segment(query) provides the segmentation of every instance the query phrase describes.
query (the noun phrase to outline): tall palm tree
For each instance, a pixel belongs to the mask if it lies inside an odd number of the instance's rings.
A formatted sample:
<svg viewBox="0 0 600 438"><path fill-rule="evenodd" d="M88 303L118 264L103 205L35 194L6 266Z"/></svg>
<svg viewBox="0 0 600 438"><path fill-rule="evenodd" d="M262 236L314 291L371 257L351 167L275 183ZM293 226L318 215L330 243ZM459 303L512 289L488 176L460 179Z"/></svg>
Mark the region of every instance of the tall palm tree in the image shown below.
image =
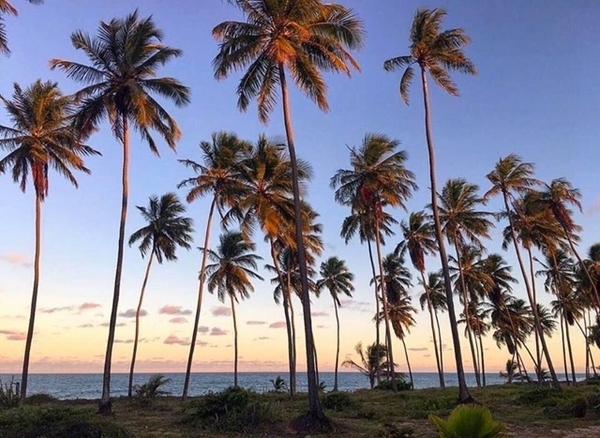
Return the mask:
<svg viewBox="0 0 600 438"><path fill-rule="evenodd" d="M352 169L339 169L331 179L331 186L336 189L335 194L335 201L342 205L349 206L352 212L370 211L374 222L374 233L379 269L379 278L383 277L383 258L381 254L381 223L384 218L384 207L399 207L406 209L405 203L410 197L417 186L414 180L414 174L406 168L407 153L403 150L395 151L400 142L381 134L367 133L364 138L360 148L350 148L351 163ZM393 389L396 389L393 354L387 298L384 289L384 283L380 282L382 305L385 319L386 345Z"/></svg>
<svg viewBox="0 0 600 438"><path fill-rule="evenodd" d="M133 379L139 336L139 327L144 295L152 263L154 259L161 265L164 261L177 261L176 251L178 247L190 250L190 244L193 240L193 219L183 216L186 210L185 206L180 202L176 194L169 192L160 197L150 196L148 207L136 206L147 224L132 234L129 240L130 246L140 240L139 249L143 259L149 252L149 256L135 317L135 332L132 357L129 376L128 396L132 398L133 384Z"/></svg>
<svg viewBox="0 0 600 438"><path fill-rule="evenodd" d="M456 261L458 265L458 283L462 298L467 324L467 332L473 360L474 370L478 386L480 386L480 381L473 339L470 326L468 290L462 268L462 252L467 242L482 249L481 237L489 239L489 229L493 227L493 223L488 218L490 214L478 209L483 200L478 195L478 186L470 183L461 178L447 180L440 195L439 217L443 232L446 236L449 243L454 246L456 253Z"/></svg>
<svg viewBox="0 0 600 438"><path fill-rule="evenodd" d="M77 188L77 181L71 170L82 171L89 174L89 170L84 164L82 157L97 154L95 150L81 143L82 139L70 125L70 121L74 108L72 98L63 95L55 83L38 80L24 90L15 83L12 98L0 96L12 126L0 125L0 149L9 153L0 160L0 175L10 170L15 183L19 183L21 189L24 193L30 177L35 193L35 236L34 277L29 322L26 340L20 391L20 401L24 402L27 392L29 362L34 331L40 272L42 204L48 194L49 170L53 169Z"/></svg>
<svg viewBox="0 0 600 438"><path fill-rule="evenodd" d="M427 77L427 71L436 84L453 96L459 95L458 89L447 72L454 71L473 75L477 73L476 67L465 55L463 49L471 41L462 28L439 31L446 11L442 9L417 9L413 21L409 39L409 55L392 58L385 61L384 69L390 72L405 68L400 84L400 94L405 103L408 104L408 95L410 83L414 76L413 65L417 65L420 71L425 113L425 128L428 154L432 212L442 268L455 356L459 388L459 401L464 402L471 400L466 384L455 311L452 299L452 289L447 258L437 204L437 190L435 153L431 131L429 93Z"/></svg>
<svg viewBox="0 0 600 438"><path fill-rule="evenodd" d="M419 281L419 285L423 288L424 292L419 297L420 308L423 310L428 306L428 298L431 302L432 308L435 319L437 330L437 338L439 341L439 359L440 367L443 374L444 366L444 361L443 354L444 346L442 340L441 326L439 320L439 313L447 311L447 307L446 298L443 280L443 276L441 272L431 272L427 274L425 282L421 278Z"/></svg>
<svg viewBox="0 0 600 438"><path fill-rule="evenodd" d="M400 225L404 239L398 246L396 251L403 255L408 251L413 266L419 271L421 278L421 284L426 285L425 272L425 256L435 254L437 247L435 239L435 231L433 223L423 210L409 215L408 221L402 221ZM433 305L429 288L425 287L425 296L429 314L437 368L441 388L445 387L444 375L440 360L440 353L438 349L438 341L435 328Z"/></svg>
<svg viewBox="0 0 600 438"><path fill-rule="evenodd" d="M556 220L563 230L571 251L579 263L580 267L586 275L591 285L598 308L600 309L600 295L587 267L576 248L574 242L579 239L576 234L581 228L574 221L572 217L572 211L566 206L569 204L573 205L582 211L581 201L580 203L581 194L578 189L573 188L570 182L563 178L552 180L550 184L545 184L543 189L540 193L539 202L550 210Z"/></svg>
<svg viewBox="0 0 600 438"><path fill-rule="evenodd" d="M241 162L246 159L252 148L251 144L240 139L233 133L219 132L213 133L211 141L201 141L200 146L203 164L187 159L179 161L194 171L196 175L181 182L177 188L190 188L186 200L190 203L206 195L213 195L208 214L202 252L202 258L200 270L197 301L192 336L186 369L186 373L182 395L183 399L187 398L197 335L203 299L204 284L206 280L205 270L208 257L211 227L215 208L221 213L227 208L233 207L246 192L241 182Z"/></svg>
<svg viewBox="0 0 600 438"><path fill-rule="evenodd" d="M385 345L372 344L363 349L363 345L360 341L355 347L355 351L360 358L360 363L354 361L350 359L346 359L342 364L342 366L356 369L369 379L371 389L374 388L376 379L377 369L384 370L389 368L387 361L388 355L385 349Z"/></svg>
<svg viewBox="0 0 600 438"><path fill-rule="evenodd" d="M7 0L0 0L0 53L7 55L11 54L10 53L3 17L5 15L18 16L18 10ZM42 4L44 0L26 0L32 4Z"/></svg>
<svg viewBox="0 0 600 438"><path fill-rule="evenodd" d="M266 2L253 2L246 0L229 0L242 11L247 21L226 21L213 28L213 35L219 42L219 52L213 61L216 79L226 78L230 72L249 67L238 85L238 106L242 111L246 110L251 100L257 98L259 119L264 123L268 122L269 113L274 109L279 88L281 92L284 122L291 163L296 231L302 283L303 307L308 370L309 413L304 424L307 428L326 420L318 400L318 385L312 350L313 340L308 281L302 235L302 219L295 150L286 71L301 91L317 104L320 109L327 110L326 84L322 75L323 71L341 72L349 75L352 67L360 68L349 52L361 47L364 33L361 23L351 10L335 3L324 3L320 0L277 0Z"/></svg>
<svg viewBox="0 0 600 438"><path fill-rule="evenodd" d="M151 17L140 19L136 11L123 18L100 23L97 36L93 37L79 29L71 35L71 42L75 48L84 52L92 65L60 59L50 60L51 69L59 68L69 77L86 85L74 95L80 103L75 127L83 132L92 132L105 117L110 122L114 136L121 143L123 151L121 210L113 297L104 367L102 397L100 403L100 413L111 413L110 392L110 383L112 356L121 283L129 189L130 126L140 133L142 141L146 142L153 153L159 154L157 145L150 131L157 131L170 148L174 150L181 134L176 122L166 110L158 103L153 94L161 96L174 102L177 107L186 105L189 101L190 90L177 80L169 77L156 78L158 68L174 58L181 56L182 51L162 44L163 34Z"/></svg>
<svg viewBox="0 0 600 438"><path fill-rule="evenodd" d="M317 281L316 285L318 292L324 289L328 290L333 300L336 319L336 331L337 335L336 348L336 355L334 373L334 386L333 391L338 391L338 371L339 359L340 337L340 327L338 309L341 305L340 298L341 293L351 298L354 287L352 283L354 276L347 268L344 261L335 257L331 257L321 263L320 270L320 274L321 278Z"/></svg>
<svg viewBox="0 0 600 438"><path fill-rule="evenodd" d="M241 232L233 231L228 231L220 236L220 242L215 251L209 250L209 258L216 263L206 266L207 281L208 289L211 293L217 292L220 301L224 303L227 295L230 299L234 331L234 386L238 387L238 335L235 305L242 299L247 299L254 290L251 279L264 279L256 273L258 266L257 262L263 258L251 252L255 250L255 245L245 240Z"/></svg>

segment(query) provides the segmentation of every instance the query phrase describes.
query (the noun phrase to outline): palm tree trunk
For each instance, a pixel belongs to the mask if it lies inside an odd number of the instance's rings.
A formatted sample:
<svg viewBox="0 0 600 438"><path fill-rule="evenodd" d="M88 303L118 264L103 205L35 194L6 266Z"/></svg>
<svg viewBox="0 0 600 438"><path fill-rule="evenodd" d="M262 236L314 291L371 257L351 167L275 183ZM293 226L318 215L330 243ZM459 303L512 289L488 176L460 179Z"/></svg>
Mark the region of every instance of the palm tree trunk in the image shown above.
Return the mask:
<svg viewBox="0 0 600 438"><path fill-rule="evenodd" d="M573 384L577 383L573 355L572 346L571 344L569 326L568 322L565 318L565 332L568 351L572 377Z"/></svg>
<svg viewBox="0 0 600 438"><path fill-rule="evenodd" d="M425 289L426 296L432 334L432 339L433 339L435 355L439 378L440 388L445 388L445 385L443 371L441 367L439 353L438 349L438 345L434 322L432 302L431 301L430 291L425 280L425 276L424 271L420 271L421 279Z"/></svg>
<svg viewBox="0 0 600 438"><path fill-rule="evenodd" d="M133 390L133 380L135 363L136 359L139 336L140 317L140 313L141 313L144 295L149 275L155 252L155 249L153 248L150 255L145 273L144 279L142 285L141 291L135 318L135 333L134 337L132 358L130 368L129 378L128 385L128 397L131 398Z"/></svg>
<svg viewBox="0 0 600 438"><path fill-rule="evenodd" d="M99 405L99 413L105 415L112 413L112 407L110 399L110 384L111 376L112 354L115 336L117 315L120 293L123 259L125 232L127 214L129 187L128 175L129 167L129 130L127 117L123 114L122 119L123 158L122 169L122 197L116 266L113 296L107 343L103 376L103 382L102 395Z"/></svg>
<svg viewBox="0 0 600 438"><path fill-rule="evenodd" d="M375 230L376 248L379 267L380 288L383 304L383 310L385 322L385 330L386 344L392 389L393 391L397 391L397 386L394 367L395 367L390 326L390 321L389 317L387 296L385 289L384 271L381 253L380 231L379 224L379 218L375 218Z"/></svg>
<svg viewBox="0 0 600 438"><path fill-rule="evenodd" d="M536 286L533 259L531 249L527 248L528 255L529 259L529 274L532 281L531 285L533 298L533 305L537 310L537 291ZM537 326L534 325L535 331L534 330L535 337L536 359L541 371L542 361L542 350L540 344L540 333L537 329ZM538 376L538 382L542 383L541 382L541 376ZM536 317L536 313L534 311L534 321Z"/></svg>
<svg viewBox="0 0 600 438"><path fill-rule="evenodd" d="M463 365L461 347L454 306L452 289L447 256L440 221L437 200L437 189L435 159L435 154L432 137L430 123L430 113L427 80L424 68L421 66L421 74L425 114L425 127L429 161L429 165L431 196L431 206L433 214L435 229L443 275L452 337L453 342L459 390L459 402L464 403L472 400L467 387L466 382Z"/></svg>
<svg viewBox="0 0 600 438"><path fill-rule="evenodd" d="M182 396L183 401L187 398L188 394L191 372L196 341L202 305L203 295L203 290L206 276L205 271L208 254L212 220L217 200L216 194L211 203L207 220L204 243L202 250L202 258L199 278L198 297L192 336L188 358Z"/></svg>
<svg viewBox="0 0 600 438"><path fill-rule="evenodd" d="M24 405L27 393L28 375L31 349L35 324L40 272L41 244L41 216L42 194L40 190L36 189L35 204L35 242L34 265L34 277L29 322L26 340L21 380L19 405Z"/></svg>
<svg viewBox="0 0 600 438"><path fill-rule="evenodd" d="M527 294L534 317L535 331L537 336L536 343L538 338L542 344L542 348L546 357L549 370L551 374L553 387L559 389L560 387L546 344L544 335L541 328L537 306L534 294L528 278L519 247L516 234L510 212L508 201L508 194L503 191L503 198L509 222L510 231L518 262L523 278ZM539 357L537 357L537 361L536 374L538 374L538 382L540 379L539 372L541 369L541 362ZM530 263L532 267L531 251L529 249ZM535 283L533 276L531 281Z"/></svg>
<svg viewBox="0 0 600 438"><path fill-rule="evenodd" d="M582 313L582 317L584 326L582 327L578 320L574 319L576 324L583 336L586 344L586 353L585 370L586 380L590 378L590 354L591 354L590 350L590 346L588 338L586 334L587 332L587 322L585 309Z"/></svg>
<svg viewBox="0 0 600 438"><path fill-rule="evenodd" d="M402 337L401 340L402 342L408 369L411 386L414 390L414 382L413 377L412 370L409 358L408 351L405 341L404 337Z"/></svg>
<svg viewBox="0 0 600 438"><path fill-rule="evenodd" d="M445 376L444 368L443 355L443 344L442 337L441 328L437 311L434 307L434 312L436 323L438 335L439 343L439 349L440 365L442 376L446 377Z"/></svg>
<svg viewBox="0 0 600 438"><path fill-rule="evenodd" d="M292 293L291 274L288 269L287 278L287 286L285 292L287 296L290 318L290 331L292 342L292 354L293 360L294 378L296 377L297 357L296 339L295 332L296 334L295 325L295 314L293 301L294 293ZM316 376L316 369L315 371L315 378ZM296 385L296 378L295 383Z"/></svg>
<svg viewBox="0 0 600 438"><path fill-rule="evenodd" d="M313 347L315 364L315 373L317 381L318 383L319 381L319 388L321 388L320 384L321 382L319 375L318 362L318 357L317 352L316 343L313 343Z"/></svg>
<svg viewBox="0 0 600 438"><path fill-rule="evenodd" d="M459 275L459 280L461 284L464 312L465 316L466 330L471 352L473 364L473 369L475 376L477 387L481 389L481 384L478 366L478 361L473 340L471 325L471 321L469 309L469 300L466 287L466 284L462 270L461 258L460 257L458 234L455 231L454 238L454 244L456 252L456 258Z"/></svg>
<svg viewBox="0 0 600 438"><path fill-rule="evenodd" d="M234 387L238 387L238 337L237 322L235 308L235 300L233 294L230 293L231 306L234 332Z"/></svg>
<svg viewBox="0 0 600 438"><path fill-rule="evenodd" d="M292 335L292 329L290 317L290 306L280 265L275 252L275 248L272 236L270 239L271 255L276 270L282 293L284 313L286 323L286 327L288 344L289 378L290 383L289 387L291 399L294 398L296 391L296 377L294 337Z"/></svg>
<svg viewBox="0 0 600 438"><path fill-rule="evenodd" d="M561 309L560 318L561 341L563 360L564 371L567 385L569 385L569 370L567 364L567 358L566 347L564 327L564 317L563 310L565 309Z"/></svg>
<svg viewBox="0 0 600 438"><path fill-rule="evenodd" d="M336 332L337 336L336 341L336 353L334 373L334 385L333 392L338 391L338 369L339 361L340 339L340 324L339 319L337 302L335 298L333 298L336 321Z"/></svg>
<svg viewBox="0 0 600 438"><path fill-rule="evenodd" d="M295 221L295 232L298 255L300 279L302 290L302 300L307 361L308 390L309 408L304 423L299 429L309 429L327 422L320 403L318 384L316 380L316 373L313 346L314 342L313 337L311 312L306 259L303 234L301 204L298 177L297 162L290 111L289 96L283 63L279 63L279 78L281 86L285 129L286 133L290 159L293 189Z"/></svg>
<svg viewBox="0 0 600 438"><path fill-rule="evenodd" d="M483 387L486 387L485 363L484 352L484 348L481 333L478 333L478 337L479 341L480 349L481 363L480 361L481 366L480 371L481 369L482 383Z"/></svg>
<svg viewBox="0 0 600 438"><path fill-rule="evenodd" d="M376 318L375 324L376 332L376 345L379 346L380 344L380 317L379 319L380 311L378 295L378 288L377 284L375 280L376 276L376 271L375 267L370 239L367 239L367 243L370 262L375 293L376 313L375 312ZM380 367L377 367L376 372L376 377L377 385L381 384L381 376Z"/></svg>

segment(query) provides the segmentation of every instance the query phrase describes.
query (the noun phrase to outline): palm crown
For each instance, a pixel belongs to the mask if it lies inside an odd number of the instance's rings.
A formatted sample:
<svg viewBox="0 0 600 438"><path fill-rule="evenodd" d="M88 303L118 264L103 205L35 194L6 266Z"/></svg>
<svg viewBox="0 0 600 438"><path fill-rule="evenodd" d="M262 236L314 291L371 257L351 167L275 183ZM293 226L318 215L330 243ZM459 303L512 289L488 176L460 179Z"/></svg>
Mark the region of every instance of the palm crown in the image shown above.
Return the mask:
<svg viewBox="0 0 600 438"><path fill-rule="evenodd" d="M18 11L9 1L5 0L0 0L0 53L6 54L6 55L10 54L6 32L4 23L3 19L3 15L9 15L16 16L18 15ZM44 0L26 0L30 3L35 4L42 4Z"/></svg>

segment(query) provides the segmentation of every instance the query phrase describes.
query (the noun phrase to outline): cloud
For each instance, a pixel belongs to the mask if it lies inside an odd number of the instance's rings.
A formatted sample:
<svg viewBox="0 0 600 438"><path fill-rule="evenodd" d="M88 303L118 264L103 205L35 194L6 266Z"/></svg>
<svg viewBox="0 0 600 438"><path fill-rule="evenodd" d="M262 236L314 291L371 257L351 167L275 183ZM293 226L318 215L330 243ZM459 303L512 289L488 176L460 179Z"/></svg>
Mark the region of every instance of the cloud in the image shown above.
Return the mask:
<svg viewBox="0 0 600 438"><path fill-rule="evenodd" d="M163 342L164 344L171 345L180 345L185 346L189 345L189 339L185 338L180 338L175 335L169 335Z"/></svg>
<svg viewBox="0 0 600 438"><path fill-rule="evenodd" d="M407 349L408 351L419 352L428 351L428 348L426 347L412 347Z"/></svg>
<svg viewBox="0 0 600 438"><path fill-rule="evenodd" d="M209 343L201 340L197 340L196 343L196 345L201 347L205 347L209 345Z"/></svg>
<svg viewBox="0 0 600 438"><path fill-rule="evenodd" d="M317 325L316 328L322 329L327 328L330 326L324 325Z"/></svg>
<svg viewBox="0 0 600 438"><path fill-rule="evenodd" d="M136 310L134 309L128 309L127 311L119 313L118 317L129 318L135 318L136 314ZM140 317L148 316L148 312L146 310L142 309L140 312Z"/></svg>
<svg viewBox="0 0 600 438"><path fill-rule="evenodd" d="M286 327L286 325L285 321L279 321L277 322L271 323L269 326L269 328L276 329L278 329Z"/></svg>
<svg viewBox="0 0 600 438"><path fill-rule="evenodd" d="M109 323L107 322L102 323L98 324L98 326L103 327L108 327L109 325ZM122 322L116 324L116 327L121 327L126 326L126 323Z"/></svg>
<svg viewBox="0 0 600 438"><path fill-rule="evenodd" d="M593 216L599 213L600 213L600 199L598 199L585 211L586 215Z"/></svg>
<svg viewBox="0 0 600 438"><path fill-rule="evenodd" d="M30 257L22 253L14 252L6 254L0 254L0 261L4 261L10 264L17 265L24 267L31 267L32 265Z"/></svg>
<svg viewBox="0 0 600 438"><path fill-rule="evenodd" d="M180 317L176 317L169 320L170 323L177 324L184 324L188 322L188 320L184 317L182 316L178 316Z"/></svg>
<svg viewBox="0 0 600 438"><path fill-rule="evenodd" d="M0 330L0 334L5 336L5 339L11 341L21 341L26 339L26 333L12 330Z"/></svg>
<svg viewBox="0 0 600 438"><path fill-rule="evenodd" d="M198 328L198 332L202 334L205 334L209 332L210 330L211 329L207 326L201 326Z"/></svg>
<svg viewBox="0 0 600 438"><path fill-rule="evenodd" d="M272 339L270 337L264 336L263 337L259 337L255 339L255 341L257 340L259 341Z"/></svg>
<svg viewBox="0 0 600 438"><path fill-rule="evenodd" d="M44 308L40 308L37 312L48 314L52 314L58 312L66 311L70 311L73 310L73 306L64 306L62 307Z"/></svg>
<svg viewBox="0 0 600 438"><path fill-rule="evenodd" d="M94 327L94 325L90 323L87 323L77 326L77 328L90 328Z"/></svg>
<svg viewBox="0 0 600 438"><path fill-rule="evenodd" d="M159 309L158 313L161 314L179 316L187 316L192 315L192 311L187 309L183 309L182 306L169 305L165 305Z"/></svg>
<svg viewBox="0 0 600 438"><path fill-rule="evenodd" d="M345 300L341 300L340 303L343 308L355 311L368 313L372 312L371 303L367 302L356 301L352 299L347 299Z"/></svg>
<svg viewBox="0 0 600 438"><path fill-rule="evenodd" d="M128 339L124 340L120 339L115 339L114 342L117 343L127 344L131 344L135 341L132 339ZM143 342L143 339L140 339L139 342Z"/></svg>
<svg viewBox="0 0 600 438"><path fill-rule="evenodd" d="M245 322L247 323L245 324L249 325L265 325L268 323L265 321L260 321L253 320Z"/></svg>
<svg viewBox="0 0 600 438"><path fill-rule="evenodd" d="M329 315L329 313L325 311L315 311L310 314L314 317L328 317Z"/></svg>
<svg viewBox="0 0 600 438"><path fill-rule="evenodd" d="M102 307L101 306L99 303L85 302L83 303L77 307L78 313L80 313L85 312L85 311L94 309Z"/></svg>
<svg viewBox="0 0 600 438"><path fill-rule="evenodd" d="M222 329L218 327L213 327L210 332L210 336L223 336L228 334L228 331Z"/></svg>
<svg viewBox="0 0 600 438"><path fill-rule="evenodd" d="M223 306L219 306L212 309L212 315L217 317L222 316L230 316L232 315L231 310L229 307Z"/></svg>

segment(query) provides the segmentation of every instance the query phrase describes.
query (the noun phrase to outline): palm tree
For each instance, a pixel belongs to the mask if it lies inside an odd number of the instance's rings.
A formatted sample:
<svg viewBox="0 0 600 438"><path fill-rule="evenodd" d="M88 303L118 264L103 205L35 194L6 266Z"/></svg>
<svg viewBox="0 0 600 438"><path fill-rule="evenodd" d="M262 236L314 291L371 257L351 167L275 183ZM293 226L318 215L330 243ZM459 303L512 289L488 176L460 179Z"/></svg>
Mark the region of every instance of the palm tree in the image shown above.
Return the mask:
<svg viewBox="0 0 600 438"><path fill-rule="evenodd" d="M473 360L474 370L478 386L480 386L479 372L475 355L475 350L470 326L468 289L464 277L461 263L463 259L461 254L467 242L482 249L480 237L489 238L489 229L493 227L493 223L488 219L489 213L478 210L478 206L482 204L482 200L477 194L479 187L461 178L448 180L444 186L440 195L439 218L442 229L448 240L455 248L458 276L458 283L462 298L467 324L467 332Z"/></svg>
<svg viewBox="0 0 600 438"><path fill-rule="evenodd" d="M160 265L164 260L171 261L177 261L176 251L179 246L189 251L191 247L193 228L193 222L191 218L181 216L187 211L175 193L167 193L159 198L155 196L150 197L148 207L136 206L147 224L132 234L129 240L130 246L140 240L139 249L143 259L148 252L150 253L141 289L140 296L135 318L135 332L132 357L129 376L128 395L131 399L133 392L133 377L138 344L140 316L142 309L144 295L154 257Z"/></svg>
<svg viewBox="0 0 600 438"><path fill-rule="evenodd" d="M338 309L341 305L340 298L341 293L351 298L354 287L352 283L354 276L347 268L344 261L335 257L331 257L321 263L320 270L321 278L317 281L316 286L318 291L325 289L329 291L333 301L336 319L336 333L337 333L334 385L333 391L338 391L338 369L339 359L340 337L340 327Z"/></svg>
<svg viewBox="0 0 600 438"><path fill-rule="evenodd" d="M18 10L7 0L0 0L0 53L7 55L10 54L3 16L7 15L18 16ZM42 4L44 0L26 0L32 4Z"/></svg>
<svg viewBox="0 0 600 438"><path fill-rule="evenodd" d="M251 279L264 279L255 272L258 267L257 262L263 258L250 252L255 250L255 245L245 240L241 232L228 231L220 236L220 241L216 251L208 250L209 258L216 263L206 266L206 273L208 277L208 290L213 294L217 290L219 301L224 302L227 294L230 298L234 330L234 386L238 387L238 335L235 305L239 300L248 298L254 290Z"/></svg>
<svg viewBox="0 0 600 438"><path fill-rule="evenodd" d="M282 97L284 122L292 169L293 197L300 270L302 283L303 307L308 370L309 404L309 414L304 425L308 427L325 420L318 398L318 385L312 350L313 340L308 281L302 235L302 215L296 163L296 155L291 117L286 71L290 73L292 79L299 89L318 105L320 109L327 110L326 84L322 75L323 71L343 72L349 75L351 67L360 68L349 52L362 46L363 26L351 10L337 4L324 3L320 0L278 0L266 2L251 2L247 0L231 0L246 16L246 22L226 21L213 28L213 35L219 42L219 52L213 61L216 79L226 78L230 72L248 67L237 89L239 110L245 111L252 99L257 98L259 119L264 123L268 122L269 114L275 106L279 85Z"/></svg>
<svg viewBox="0 0 600 438"><path fill-rule="evenodd" d="M405 68L400 84L400 94L405 103L408 104L408 95L410 83L414 76L413 64L420 68L425 114L425 126L429 163L431 202L436 236L442 268L455 356L459 388L459 401L464 402L471 400L466 384L455 311L452 299L452 290L447 258L437 204L436 161L430 123L430 112L428 82L426 72L430 74L435 83L451 95L458 96L458 90L447 71L456 71L468 74L476 74L476 68L463 52L463 47L471 42L461 27L440 32L440 28L447 11L440 9L418 9L413 20L410 36L410 55L397 57L385 61L384 69L389 72Z"/></svg>
<svg viewBox="0 0 600 438"><path fill-rule="evenodd" d="M432 308L435 319L437 330L437 337L439 341L439 359L440 367L443 374L444 366L443 354L444 346L442 340L442 336L438 313L441 312L447 311L447 306L443 280L443 276L441 272L431 272L427 274L425 283L422 278L419 281L419 285L423 288L424 292L419 297L420 308L423 310L428 306L428 298L431 302Z"/></svg>
<svg viewBox="0 0 600 438"><path fill-rule="evenodd" d="M575 205L582 212L582 207L580 202L581 194L578 189L573 188L570 182L563 178L552 180L550 184L545 184L538 200L541 204L550 210L557 222L561 227L569 245L571 251L579 263L580 267L586 275L591 285L598 308L600 309L600 296L585 263L584 263L575 246L574 241L578 240L577 232L582 228L574 222L572 215L572 211L568 209L567 204Z"/></svg>
<svg viewBox="0 0 600 438"><path fill-rule="evenodd" d="M12 98L0 97L13 127L0 125L0 149L9 153L0 160L0 174L10 170L15 183L19 183L21 190L25 192L28 180L31 179L35 193L35 238L34 277L28 330L26 340L19 400L24 403L27 393L29 361L34 331L40 272L42 204L48 194L49 170L53 169L77 188L77 182L71 170L82 171L89 174L89 170L84 164L82 157L97 154L95 150L81 143L82 139L76 131L71 128L70 121L74 108L72 98L63 95L55 83L38 80L24 90L15 83Z"/></svg>
<svg viewBox="0 0 600 438"><path fill-rule="evenodd" d="M140 19L136 10L123 19L113 19L109 22L100 22L97 37L92 37L79 29L71 35L71 42L75 48L83 51L92 65L59 59L50 60L50 67L62 70L71 78L86 85L74 95L80 103L75 127L82 132L92 132L104 118L109 120L114 135L123 147L122 186L122 195L114 289L104 368L102 396L100 403L100 413L111 413L110 392L110 383L112 356L120 292L129 190L130 125L139 132L142 140L147 143L153 153L159 154L157 145L152 135L151 130L157 131L173 151L181 134L176 122L151 94L156 94L173 101L178 107L186 105L189 101L190 90L174 78L156 78L158 68L174 58L181 56L182 51L162 44L163 34L151 17Z"/></svg>
<svg viewBox="0 0 600 438"><path fill-rule="evenodd" d="M421 284L426 285L425 272L425 256L434 254L437 249L434 226L429 217L422 211L409 214L408 222L402 221L400 225L404 239L397 247L396 252L403 255L408 251L413 266L419 271L421 278ZM440 355L434 322L434 313L429 288L425 287L425 296L429 314L437 368L441 388L445 388L444 375L440 360Z"/></svg>
<svg viewBox="0 0 600 438"><path fill-rule="evenodd" d="M389 368L387 361L388 355L384 345L374 343L368 346L364 350L362 344L360 341L355 347L356 352L360 358L360 363L354 361L350 359L346 359L342 364L342 366L356 369L368 378L372 390L375 385L375 381L377 370L385 370Z"/></svg>
<svg viewBox="0 0 600 438"><path fill-rule="evenodd" d="M335 199L339 204L351 207L352 212L370 211L374 222L374 232L380 279L383 275L383 259L381 253L381 237L380 224L384 218L383 210L385 206L406 208L405 204L417 187L414 178L414 174L404 166L408 157L405 151L395 151L400 142L381 134L368 133L364 136L360 149L350 148L351 162L352 169L339 169L331 179L331 187L336 188ZM381 295L383 306L383 314L385 318L386 340L386 346L389 359L392 387L395 391L394 363L387 298L384 289L384 284L380 281Z"/></svg>
<svg viewBox="0 0 600 438"><path fill-rule="evenodd" d="M204 141L199 144L202 154L203 165L188 159L180 161L187 167L192 169L196 175L181 182L177 188L190 187L186 200L190 203L208 194L213 195L207 219L199 278L198 295L192 336L188 358L182 396L184 400L187 398L200 316L202 307L204 285L206 278L205 271L208 255L211 228L215 207L221 214L225 208L234 206L245 193L240 176L241 171L240 165L252 148L251 144L239 139L234 133L219 132L212 134L212 142Z"/></svg>

